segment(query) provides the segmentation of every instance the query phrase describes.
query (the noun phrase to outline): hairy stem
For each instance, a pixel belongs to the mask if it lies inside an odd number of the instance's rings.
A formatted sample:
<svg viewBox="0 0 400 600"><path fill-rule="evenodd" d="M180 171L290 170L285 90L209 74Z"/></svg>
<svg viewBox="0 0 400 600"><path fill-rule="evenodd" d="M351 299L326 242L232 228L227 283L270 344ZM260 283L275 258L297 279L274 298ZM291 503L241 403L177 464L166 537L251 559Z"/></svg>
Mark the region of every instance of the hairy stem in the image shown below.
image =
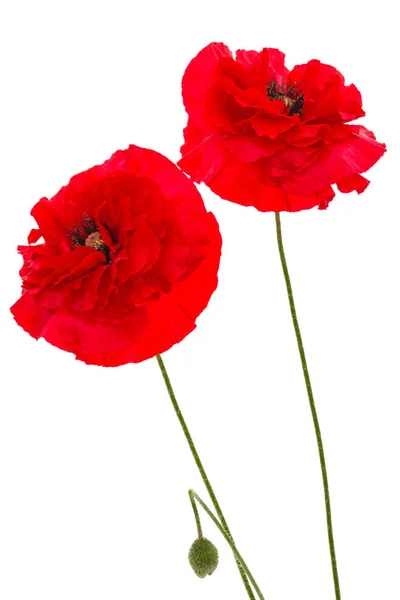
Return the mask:
<svg viewBox="0 0 400 600"><path fill-rule="evenodd" d="M208 478L199 456L192 438L177 401L164 362L159 354L156 357L160 369L169 395L174 409L196 464L213 504L224 530L233 542L233 539L227 523L213 489ZM255 598L244 569L239 561L236 562L243 582L250 600L255 600Z"/></svg>
<svg viewBox="0 0 400 600"><path fill-rule="evenodd" d="M191 503L196 523L198 538L202 538L203 536L200 518L196 503L193 494L192 490L189 490L189 496Z"/></svg>
<svg viewBox="0 0 400 600"><path fill-rule="evenodd" d="M232 539L212 512L197 494L193 490L189 490L189 496L193 506L195 500L199 503L212 520L222 534L225 539L229 545L236 559L241 565L253 586L260 600L265 600L263 595L247 565L238 550Z"/></svg>
<svg viewBox="0 0 400 600"><path fill-rule="evenodd" d="M330 497L326 464L321 432L319 423L308 370L305 353L296 311L291 283L283 246L280 217L279 213L275 213L277 239L280 257L285 281L292 319L298 347L311 411L317 442L323 483L325 502L326 516L330 554L334 584L336 600L340 600L341 596L333 532Z"/></svg>

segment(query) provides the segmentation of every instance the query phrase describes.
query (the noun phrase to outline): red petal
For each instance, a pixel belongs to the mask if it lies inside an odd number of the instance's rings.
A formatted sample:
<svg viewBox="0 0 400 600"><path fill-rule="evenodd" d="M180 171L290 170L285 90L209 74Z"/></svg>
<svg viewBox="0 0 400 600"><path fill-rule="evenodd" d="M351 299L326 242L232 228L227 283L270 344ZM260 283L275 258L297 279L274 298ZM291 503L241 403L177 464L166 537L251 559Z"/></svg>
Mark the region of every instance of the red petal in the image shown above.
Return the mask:
<svg viewBox="0 0 400 600"><path fill-rule="evenodd" d="M42 236L42 231L41 233L40 229L32 229L29 235L28 236L28 244L33 244L37 242Z"/></svg>
<svg viewBox="0 0 400 600"><path fill-rule="evenodd" d="M134 228L133 232L125 238L124 249L121 254L124 258L119 255L117 260L118 278L119 283L123 283L130 277L138 273L147 271L153 266L160 254L161 248L160 242L153 230L149 227L145 215L132 219L132 224Z"/></svg>
<svg viewBox="0 0 400 600"><path fill-rule="evenodd" d="M302 146L289 146L276 153L264 161L260 161L260 167L262 163L262 171L266 176L274 178L282 178L286 176L292 176L301 171L314 162L315 158L321 150L321 144L301 147Z"/></svg>
<svg viewBox="0 0 400 600"><path fill-rule="evenodd" d="M206 256L197 269L184 281L174 284L171 293L162 295L160 300L147 305L149 326L145 333L133 346L131 357L134 362L139 362L160 353L164 352L187 336L195 327L195 321L198 316L206 307L212 294L216 288L218 283L217 274L220 259L222 242L215 216L208 212L209 234L210 240Z"/></svg>
<svg viewBox="0 0 400 600"><path fill-rule="evenodd" d="M282 191L277 188L272 188L264 184L262 178L260 169L252 163L243 163L231 154L227 152L223 156L223 162L220 168L216 170L212 178L207 179L207 185L218 195L225 199L235 202L244 206L254 206L261 211L273 210L278 212L287 209L287 203L285 195Z"/></svg>
<svg viewBox="0 0 400 600"><path fill-rule="evenodd" d="M245 136L233 136L227 140L221 141L221 145L222 145L239 159L245 162L255 162L263 158L269 157L285 148L286 144L278 139L273 140L252 135Z"/></svg>
<svg viewBox="0 0 400 600"><path fill-rule="evenodd" d="M236 60L245 66L250 68L261 75L266 85L267 82L271 80L276 80L279 84L286 79L289 70L284 66L285 54L277 49L271 48L264 48L261 52L240 50L236 50Z"/></svg>
<svg viewBox="0 0 400 600"><path fill-rule="evenodd" d="M208 127L213 130L222 130L227 133L231 133L242 132L250 129L248 119L257 113L256 102L251 99L241 102L240 97L243 93L234 88L231 81L228 80L225 85L215 86L210 92L208 96L206 110ZM259 90L251 90L249 92L255 94L260 94ZM195 122L189 118L190 123ZM264 98L260 99L265 102Z"/></svg>
<svg viewBox="0 0 400 600"><path fill-rule="evenodd" d="M184 131L185 143L181 148L182 158L177 162L178 166L191 175L196 183L205 182L208 186L208 182L222 166L224 150L221 144L220 136L216 133L210 133L199 128L190 120Z"/></svg>
<svg viewBox="0 0 400 600"><path fill-rule="evenodd" d="M334 139L321 150L312 164L292 177L288 177L282 180L282 186L286 191L299 194L307 194L316 192L325 187L338 182L350 176L361 174L371 168L385 152L385 144L377 142L373 133L361 126L342 125L338 127L342 134L347 136Z"/></svg>
<svg viewBox="0 0 400 600"><path fill-rule="evenodd" d="M71 313L67 311L58 310L47 324L43 336L48 342L57 347L75 354L78 359L90 364L97 364L106 366L108 356L117 355L125 350L137 339L142 335L147 325L146 312L141 308L137 308L125 317L119 314L120 324L112 324L99 322L96 318L91 319L86 313ZM99 362L93 362L91 355L103 356Z"/></svg>
<svg viewBox="0 0 400 600"><path fill-rule="evenodd" d="M221 43L213 42L201 50L197 55L189 64L183 76L182 83L182 90L183 102L187 112L196 123L205 123L205 103L206 97L212 86L215 82L214 75L214 71L221 57L232 57L232 54L227 46Z"/></svg>
<svg viewBox="0 0 400 600"><path fill-rule="evenodd" d="M43 236L46 242L51 243L57 243L62 235L63 236L68 229L65 224L65 215L60 211L55 202L50 201L46 198L41 198L32 209L30 214L34 217L39 227L38 233ZM35 239L36 236L31 231L29 243L36 241L40 236Z"/></svg>
<svg viewBox="0 0 400 600"><path fill-rule="evenodd" d="M218 62L218 70L215 75L222 78L224 82L231 80L231 82L238 90L255 89L262 87L262 79L255 73L246 66L244 66L232 58L225 57L221 57Z"/></svg>
<svg viewBox="0 0 400 600"><path fill-rule="evenodd" d="M38 304L33 297L26 291L17 302L10 309L18 325L24 329L29 334L36 339L42 336L48 322L53 316L54 312Z"/></svg>
<svg viewBox="0 0 400 600"><path fill-rule="evenodd" d="M305 64L297 65L290 73L288 79L289 83L296 84L304 95L305 99L302 114L302 121L323 123L332 122L347 122L365 115L362 109L362 101L360 93L354 85L345 86L343 75L333 67L316 60L312 60Z"/></svg>
<svg viewBox="0 0 400 600"><path fill-rule="evenodd" d="M222 240L217 221L212 213L208 213L209 232L208 237L209 241L204 259L188 278L175 284L172 289L172 296L194 321L207 306L211 296L218 284L218 270L220 261L221 253Z"/></svg>
<svg viewBox="0 0 400 600"><path fill-rule="evenodd" d="M337 182L337 186L340 192L344 193L348 193L354 191L355 191L359 194L363 192L368 186L370 182L369 180L360 175L352 175L348 177L341 180Z"/></svg>
<svg viewBox="0 0 400 600"><path fill-rule="evenodd" d="M93 310L95 307L99 297L99 287L104 273L109 270L108 265L103 265L98 267L83 280L81 285L78 290L74 294L74 299L71 304L71 309L78 311L86 311Z"/></svg>
<svg viewBox="0 0 400 600"><path fill-rule="evenodd" d="M277 118L273 118L255 117L250 120L252 127L258 136L267 136L268 138L275 139L283 133L293 128L299 124L299 120L296 114L291 117L282 115ZM276 101L275 105L282 104L277 102Z"/></svg>

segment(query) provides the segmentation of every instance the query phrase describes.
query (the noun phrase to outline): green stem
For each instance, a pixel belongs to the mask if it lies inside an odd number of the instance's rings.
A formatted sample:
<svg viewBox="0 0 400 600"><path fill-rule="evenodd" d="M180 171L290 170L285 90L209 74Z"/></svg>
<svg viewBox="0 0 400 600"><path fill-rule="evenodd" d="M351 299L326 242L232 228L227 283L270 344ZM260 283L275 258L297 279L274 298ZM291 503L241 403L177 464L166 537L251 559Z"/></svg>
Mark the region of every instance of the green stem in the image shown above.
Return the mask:
<svg viewBox="0 0 400 600"><path fill-rule="evenodd" d="M313 421L317 442L324 489L326 516L330 553L335 592L336 600L340 600L341 596L334 541L329 490L326 464L321 433L310 380L301 334L296 312L292 288L283 246L280 217L279 213L275 213L277 239L280 257L287 290L288 299L299 352Z"/></svg>
<svg viewBox="0 0 400 600"><path fill-rule="evenodd" d="M189 490L189 496L194 514L198 534L198 538L202 538L203 537L201 523L199 513L193 495L192 490Z"/></svg>
<svg viewBox="0 0 400 600"><path fill-rule="evenodd" d="M231 548L234 555L236 559L241 565L255 589L260 600L265 600L263 595L247 565L235 545L231 537L227 533L220 523L217 519L212 512L197 494L193 490L189 490L189 495L193 506L194 502L194 498L199 503L212 520L222 534L225 539L228 543Z"/></svg>
<svg viewBox="0 0 400 600"><path fill-rule="evenodd" d="M156 357L160 369L169 395L176 414L191 451L196 464L208 492L220 520L226 532L232 541L233 543L233 539L226 521L212 487L203 466L186 423L180 409L177 401L167 372L163 361L160 355L157 355ZM245 572L240 562L237 561L237 565L246 590L250 600L256 600Z"/></svg>

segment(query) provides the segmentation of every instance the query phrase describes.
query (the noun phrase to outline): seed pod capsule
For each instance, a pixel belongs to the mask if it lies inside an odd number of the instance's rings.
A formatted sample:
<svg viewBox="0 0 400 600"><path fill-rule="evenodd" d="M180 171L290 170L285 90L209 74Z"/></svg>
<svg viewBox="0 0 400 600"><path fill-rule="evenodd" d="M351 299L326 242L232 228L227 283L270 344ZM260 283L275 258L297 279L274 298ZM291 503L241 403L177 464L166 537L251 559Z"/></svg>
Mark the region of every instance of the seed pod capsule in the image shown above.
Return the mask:
<svg viewBox="0 0 400 600"><path fill-rule="evenodd" d="M218 551L212 542L205 538L198 538L192 545L189 551L189 562L193 570L198 577L203 578L207 575L210 575L214 572L218 565Z"/></svg>

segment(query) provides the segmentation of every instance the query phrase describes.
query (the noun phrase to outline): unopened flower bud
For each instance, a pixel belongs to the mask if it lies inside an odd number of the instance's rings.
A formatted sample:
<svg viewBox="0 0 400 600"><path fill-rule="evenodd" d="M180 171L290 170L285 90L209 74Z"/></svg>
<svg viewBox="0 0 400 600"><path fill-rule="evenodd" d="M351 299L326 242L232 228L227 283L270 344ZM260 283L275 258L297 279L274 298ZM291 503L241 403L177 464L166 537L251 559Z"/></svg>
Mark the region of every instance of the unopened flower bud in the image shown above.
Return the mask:
<svg viewBox="0 0 400 600"><path fill-rule="evenodd" d="M211 575L217 567L218 563L218 551L212 542L205 538L198 538L192 545L189 552L189 562L193 570L198 577L203 578L207 575Z"/></svg>

